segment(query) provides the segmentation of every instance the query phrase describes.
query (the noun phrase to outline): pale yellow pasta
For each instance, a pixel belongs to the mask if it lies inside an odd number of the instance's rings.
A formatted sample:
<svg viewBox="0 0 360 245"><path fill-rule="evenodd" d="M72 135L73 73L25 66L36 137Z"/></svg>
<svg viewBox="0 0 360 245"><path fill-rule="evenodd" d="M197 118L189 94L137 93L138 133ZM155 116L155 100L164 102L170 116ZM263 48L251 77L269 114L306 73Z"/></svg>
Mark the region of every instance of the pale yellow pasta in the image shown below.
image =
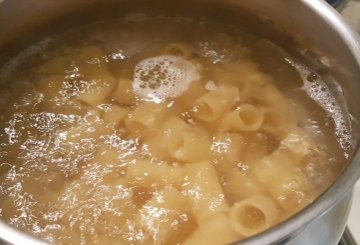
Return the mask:
<svg viewBox="0 0 360 245"><path fill-rule="evenodd" d="M189 86L188 90L183 93L178 99L180 104L185 108L189 108L193 106L194 102L200 97L208 92L208 91L204 85L201 81L193 81Z"/></svg>
<svg viewBox="0 0 360 245"><path fill-rule="evenodd" d="M150 244L165 244L172 241L169 240L172 234L175 233L183 221L182 221L181 217L186 217L188 213L188 201L178 190L172 187L166 187L159 192L155 192L153 196L138 212L131 223L130 227L133 226L137 229L141 230L143 234L141 241Z"/></svg>
<svg viewBox="0 0 360 245"><path fill-rule="evenodd" d="M100 59L105 55L103 50L98 47L92 46L86 46L78 49L74 51L75 55L74 59L72 62L77 71L77 75L73 74L75 80L73 82L79 84L78 87L85 87L80 92L76 99L86 103L94 107L104 103L108 96L113 90L116 85L116 80L110 72L108 68L107 63ZM76 77L78 76L82 77L79 79Z"/></svg>
<svg viewBox="0 0 360 245"><path fill-rule="evenodd" d="M266 189L263 188L253 177L246 173L242 172L235 168L233 168L226 176L226 184L224 188L229 199L229 201L234 202L249 198L254 195L264 195Z"/></svg>
<svg viewBox="0 0 360 245"><path fill-rule="evenodd" d="M280 137L285 137L289 130L289 128L293 122L292 123L293 118L288 116L288 115L276 109L272 108L267 108L263 110L264 114L264 121L261 127L263 129L269 132L271 132L279 136Z"/></svg>
<svg viewBox="0 0 360 245"><path fill-rule="evenodd" d="M132 79L122 77L118 79L117 83L116 88L112 94L111 93L110 98L121 105L133 105L136 101L132 86Z"/></svg>
<svg viewBox="0 0 360 245"><path fill-rule="evenodd" d="M220 212L227 211L228 207L226 200L215 169L212 164L207 161L196 163L192 163L186 166L184 170L185 178L182 190L190 198L191 202L192 210L199 224L203 223L207 217L214 215Z"/></svg>
<svg viewBox="0 0 360 245"><path fill-rule="evenodd" d="M168 45L163 49L162 53L165 54L180 56L187 59L191 58L193 55L191 48L187 45L182 43L172 43Z"/></svg>
<svg viewBox="0 0 360 245"><path fill-rule="evenodd" d="M98 148L96 153L94 157L92 162L98 163L102 165L118 165L120 161L119 154L119 150L114 147L103 145Z"/></svg>
<svg viewBox="0 0 360 245"><path fill-rule="evenodd" d="M277 112L292 118L292 121L296 121L296 114L295 114L290 106L290 102L284 97L276 86L270 83L263 86L261 87L256 95L259 100L263 101L266 105L266 107L271 108L277 111Z"/></svg>
<svg viewBox="0 0 360 245"><path fill-rule="evenodd" d="M87 118L85 123L79 125L75 125L72 127L59 131L58 134L59 135L58 142L59 147L66 149L70 151L74 150L77 146L79 147L84 139L97 139L103 134L108 133L110 129L106 128L101 125L100 112L94 110L87 113ZM89 130L90 127L93 130Z"/></svg>
<svg viewBox="0 0 360 245"><path fill-rule="evenodd" d="M262 186L268 190L268 191L280 205L284 209L290 212L293 210L297 210L307 204L310 193L307 193L311 190L308 185L306 176L302 172L296 165L296 160L291 155L285 151L278 150L268 156L267 156L252 164L254 174L257 180Z"/></svg>
<svg viewBox="0 0 360 245"><path fill-rule="evenodd" d="M226 167L222 163L229 165L231 171L235 164L241 161L244 154L245 147L244 147L246 143L244 137L240 133L218 132L213 135L213 140L211 148L214 156L218 159L221 166L220 172L226 172Z"/></svg>
<svg viewBox="0 0 360 245"><path fill-rule="evenodd" d="M147 187L156 186L156 187L170 185L175 185L180 186L183 180L184 176L183 167L177 166L171 166L164 163L153 163L147 160L142 160L138 159L135 163L128 165L127 170L127 179L131 182L136 181L137 185L139 185Z"/></svg>
<svg viewBox="0 0 360 245"><path fill-rule="evenodd" d="M217 120L223 113L227 111L232 104L240 100L237 87L229 85L223 85L216 89L205 94L199 98L195 101L193 111L194 117L204 121L209 122Z"/></svg>
<svg viewBox="0 0 360 245"><path fill-rule="evenodd" d="M278 215L278 211L276 206L274 202L270 198L263 196L254 196L237 202L230 208L229 215L231 224L235 231L241 235L246 237L251 236L267 229L273 225L277 221Z"/></svg>
<svg viewBox="0 0 360 245"><path fill-rule="evenodd" d="M280 142L280 147L282 147L290 150L296 157L300 158L312 152L316 147L315 143L313 141L307 133L302 129L294 125L292 125L288 127L288 128L286 137Z"/></svg>
<svg viewBox="0 0 360 245"><path fill-rule="evenodd" d="M165 104L159 104L152 102L144 102L137 107L129 113L128 117L125 121L125 124L128 129L134 132L140 130L158 127L161 122L165 119L169 112L169 111Z"/></svg>
<svg viewBox="0 0 360 245"><path fill-rule="evenodd" d="M211 74L214 78L215 82L222 83L230 83L236 85L240 83L243 84L247 83L259 85L265 84L270 82L271 78L267 75L259 71L257 64L253 62L248 60L238 61L235 63L229 63L223 64L220 68L216 69L211 69Z"/></svg>
<svg viewBox="0 0 360 245"><path fill-rule="evenodd" d="M257 234L278 224L310 203L337 178L351 152L344 152L340 147L346 145L347 131L340 117L335 126L327 113L306 95L306 89L294 67L285 62L277 49L266 50L269 43L248 37L231 28L195 21L162 17L120 21L113 24L98 23L93 29L76 29L76 33L68 32L55 43L58 49L31 57L15 79L5 79L0 99L4 116L0 118L3 134L0 144L6 154L0 154L0 219L53 244L212 245L225 245ZM335 133L335 128L344 133L344 139ZM313 73L308 78L318 79Z"/></svg>
<svg viewBox="0 0 360 245"><path fill-rule="evenodd" d="M228 216L224 212L220 212L207 218L190 236L182 245L197 245L201 244L212 245L223 245L231 243L239 240L239 234L236 232L234 230Z"/></svg>
<svg viewBox="0 0 360 245"><path fill-rule="evenodd" d="M69 225L69 229L83 219L86 219L93 224L92 229L100 235L108 232L104 226L104 222L108 222L113 226L123 226L127 220L131 218L136 211L136 207L130 203L133 194L131 189L126 187L125 179L117 178L102 185L102 189L94 192L95 183L87 180L86 178L80 178L63 187L62 193L58 193L58 200L51 207L57 210L64 215L58 221ZM116 221L108 218L115 214L113 213L104 211L96 215L98 216L88 216L89 213L92 213L93 208L103 209L104 204L111 208L122 210L116 215ZM85 170L90 174L95 174L96 170L93 165ZM72 225L65 221L73 220ZM109 196L112 198L107 198Z"/></svg>
<svg viewBox="0 0 360 245"><path fill-rule="evenodd" d="M106 99L111 92L113 91L115 83L115 79L109 74L103 74L102 76L101 74L99 79L95 78L91 78L91 80L87 80L86 82L91 84L91 86L81 93L77 98L79 100L94 107L98 106L98 105L106 103Z"/></svg>
<svg viewBox="0 0 360 245"><path fill-rule="evenodd" d="M208 158L211 154L210 150L211 146L211 142L210 140L204 131L194 128L190 129L190 130L174 135L175 138L169 139L168 143L167 148L169 155L179 160L187 162L194 162L203 160Z"/></svg>
<svg viewBox="0 0 360 245"><path fill-rule="evenodd" d="M175 116L171 116L166 120L164 121L163 125L159 125L159 130L153 132L150 137L146 137L144 144L149 150L152 156L162 159L168 157L170 157L170 153L168 149L172 145L173 145L177 138L182 137L183 133L191 130L191 126L179 118Z"/></svg>
<svg viewBox="0 0 360 245"><path fill-rule="evenodd" d="M254 131L258 130L261 126L264 120L264 116L262 111L256 107L250 104L242 104L239 108L224 115L221 120L220 125L220 129L227 131Z"/></svg>
<svg viewBox="0 0 360 245"><path fill-rule="evenodd" d="M177 117L172 116L167 120L164 123L160 128L160 132L151 138L145 141L145 143L153 154L160 157L170 156L176 159L187 162L195 162L210 158L211 152L211 142L209 138L205 132L186 123L184 121Z"/></svg>
<svg viewBox="0 0 360 245"><path fill-rule="evenodd" d="M54 97L59 95L59 92L61 89L64 78L64 76L62 75L49 75L51 76L46 76L38 80L36 84L37 86L41 91L41 92L45 94L45 96Z"/></svg>
<svg viewBox="0 0 360 245"><path fill-rule="evenodd" d="M112 124L115 126L116 126L126 118L128 114L128 110L120 106L116 105L112 105L110 109L105 111L103 115L103 119L106 124Z"/></svg>

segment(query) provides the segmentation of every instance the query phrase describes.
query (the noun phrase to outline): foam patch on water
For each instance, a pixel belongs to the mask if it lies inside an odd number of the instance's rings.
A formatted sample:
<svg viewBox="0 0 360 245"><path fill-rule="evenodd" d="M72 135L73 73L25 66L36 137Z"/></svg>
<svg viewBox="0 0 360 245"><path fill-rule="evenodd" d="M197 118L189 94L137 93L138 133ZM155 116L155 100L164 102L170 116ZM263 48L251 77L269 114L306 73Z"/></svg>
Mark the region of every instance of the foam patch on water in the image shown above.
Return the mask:
<svg viewBox="0 0 360 245"><path fill-rule="evenodd" d="M344 113L341 107L329 88L326 83L322 80L321 76L309 68L302 65L295 61L291 59L287 58L286 61L294 67L299 73L304 83L302 89L315 101L330 115L334 122L335 126L335 133L340 146L344 151L345 157L348 159L351 148L351 137L346 118L344 118ZM337 89L341 90L341 86L338 86Z"/></svg>
<svg viewBox="0 0 360 245"><path fill-rule="evenodd" d="M191 62L181 57L173 55L164 55L162 56L158 56L146 59L137 64L134 71L133 87L135 94L142 98L146 99L155 100L178 97L187 90L192 81L198 80L200 76L198 67Z"/></svg>

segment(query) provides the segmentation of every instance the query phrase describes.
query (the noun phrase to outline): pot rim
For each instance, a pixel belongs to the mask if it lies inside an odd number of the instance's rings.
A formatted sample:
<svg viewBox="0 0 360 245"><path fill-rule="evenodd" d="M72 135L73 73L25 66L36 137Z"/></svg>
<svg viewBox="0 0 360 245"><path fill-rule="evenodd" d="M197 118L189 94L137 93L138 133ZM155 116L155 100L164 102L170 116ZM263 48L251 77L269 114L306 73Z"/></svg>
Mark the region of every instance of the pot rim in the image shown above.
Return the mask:
<svg viewBox="0 0 360 245"><path fill-rule="evenodd" d="M335 181L331 187L321 195L311 204L295 215L280 224L252 237L232 244L245 245L258 245L260 240L262 244L273 244L284 241L291 240L293 235L300 232L313 220L319 217L339 202L352 190L355 183L360 177L360 150L358 141L356 148L349 162L349 164L340 177ZM340 14L324 1L318 0L301 0L309 9L313 11L325 21L330 26L334 29L344 42L352 53L360 70L360 37L345 23ZM31 245L45 245L47 243L36 238L31 235L19 230L0 220L0 239L13 244L20 245L24 244Z"/></svg>

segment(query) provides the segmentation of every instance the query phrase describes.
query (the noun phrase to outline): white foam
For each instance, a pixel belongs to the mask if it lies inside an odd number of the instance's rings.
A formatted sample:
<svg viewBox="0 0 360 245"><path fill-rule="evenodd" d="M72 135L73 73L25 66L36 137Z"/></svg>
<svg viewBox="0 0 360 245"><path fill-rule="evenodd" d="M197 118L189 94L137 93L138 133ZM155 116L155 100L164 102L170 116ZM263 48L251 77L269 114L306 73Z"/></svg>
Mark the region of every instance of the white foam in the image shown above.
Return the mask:
<svg viewBox="0 0 360 245"><path fill-rule="evenodd" d="M333 120L335 124L335 133L340 146L346 152L344 152L346 159L349 155L348 152L350 151L351 143L351 138L350 131L347 125L347 120L341 107L346 107L346 105L341 103L335 98L327 84L322 80L321 76L314 71L307 67L291 59L287 58L286 61L294 67L299 73L301 77L304 82L302 89L313 99L330 115ZM341 87L337 84L336 90L341 91Z"/></svg>
<svg viewBox="0 0 360 245"><path fill-rule="evenodd" d="M178 97L187 90L190 84L194 81L200 78L199 70L197 66L184 58L173 55L163 55L146 59L137 64L134 71L133 87L135 94L142 98L146 99L155 100Z"/></svg>

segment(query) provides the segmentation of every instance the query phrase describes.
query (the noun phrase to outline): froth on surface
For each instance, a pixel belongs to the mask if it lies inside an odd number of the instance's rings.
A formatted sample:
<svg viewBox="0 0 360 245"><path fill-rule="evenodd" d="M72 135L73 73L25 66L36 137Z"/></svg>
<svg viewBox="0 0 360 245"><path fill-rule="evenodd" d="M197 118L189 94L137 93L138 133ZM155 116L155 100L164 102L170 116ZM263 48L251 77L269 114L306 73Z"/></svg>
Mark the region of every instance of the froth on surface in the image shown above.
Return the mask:
<svg viewBox="0 0 360 245"><path fill-rule="evenodd" d="M305 66L291 59L285 59L298 71L300 75L304 82L304 84L302 88L307 94L310 97L315 101L330 115L334 122L335 126L335 133L340 146L344 150L344 154L348 159L351 146L351 135L346 123L346 119L344 118L344 114L341 107L336 99L330 89L323 80L316 72Z"/></svg>
<svg viewBox="0 0 360 245"><path fill-rule="evenodd" d="M200 78L198 67L191 62L181 57L173 55L164 55L160 56L152 57L142 61L136 65L134 72L133 88L135 93L140 97L146 99L161 99L177 97L187 90L191 82Z"/></svg>

